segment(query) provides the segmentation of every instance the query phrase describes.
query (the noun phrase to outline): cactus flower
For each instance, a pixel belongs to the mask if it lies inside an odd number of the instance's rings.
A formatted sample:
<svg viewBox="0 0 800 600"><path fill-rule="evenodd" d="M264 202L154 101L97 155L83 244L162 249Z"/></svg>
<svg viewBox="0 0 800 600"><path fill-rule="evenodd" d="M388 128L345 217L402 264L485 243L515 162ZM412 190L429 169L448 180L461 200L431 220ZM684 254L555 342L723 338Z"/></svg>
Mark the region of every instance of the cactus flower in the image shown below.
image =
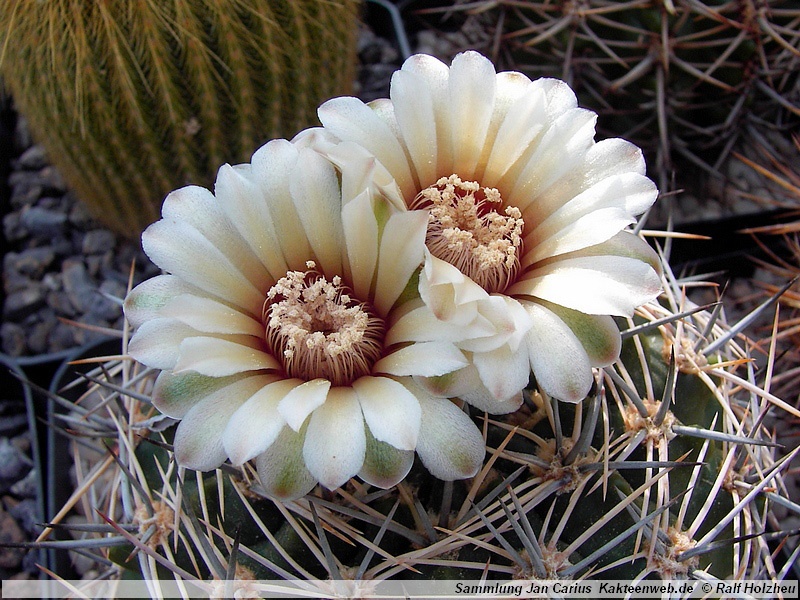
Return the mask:
<svg viewBox="0 0 800 600"><path fill-rule="evenodd" d="M518 72L496 72L490 60L471 50L456 56L450 67L428 55L412 55L392 77L390 97L366 104L353 97L334 98L321 106L318 112L323 128L308 131L314 145L345 173L360 166L367 156L377 163L368 183L397 207L428 210L425 263L419 281L419 293L442 326L424 328L420 342L452 325L465 339L457 343L471 361L467 367L441 376L416 378L434 393L461 397L492 412L514 410L532 371L541 390L562 401L577 402L586 396L593 382L593 368L614 363L620 352L620 334L612 316L631 316L635 308L657 297L661 288L658 257L644 241L628 229L656 199L657 187L646 176L642 151L623 139L594 140L596 114L578 107L575 95L565 82L546 78L532 81Z"/></svg>
<svg viewBox="0 0 800 600"><path fill-rule="evenodd" d="M161 371L152 396L155 407L180 421L173 442L178 464L197 470L213 470L228 458L236 466L254 458L263 484L271 494L285 501L308 493L318 481L332 490L356 475L375 486L390 487L406 476L416 451L424 465L440 479L474 476L486 452L481 434L469 417L450 401L433 395L415 383L412 377L437 377L465 367L469 361L451 341L414 341L422 335L406 322L401 330L393 326L409 301L421 304L416 293L416 276L423 261L427 211L399 211L365 191L343 206L339 179L333 165L312 149L283 140L273 140L257 151L249 164L221 167L213 192L193 185L168 194L162 209L162 219L150 226L141 237L144 251L165 273L135 287L125 300L125 315L136 329L128 348L131 357Z"/></svg>

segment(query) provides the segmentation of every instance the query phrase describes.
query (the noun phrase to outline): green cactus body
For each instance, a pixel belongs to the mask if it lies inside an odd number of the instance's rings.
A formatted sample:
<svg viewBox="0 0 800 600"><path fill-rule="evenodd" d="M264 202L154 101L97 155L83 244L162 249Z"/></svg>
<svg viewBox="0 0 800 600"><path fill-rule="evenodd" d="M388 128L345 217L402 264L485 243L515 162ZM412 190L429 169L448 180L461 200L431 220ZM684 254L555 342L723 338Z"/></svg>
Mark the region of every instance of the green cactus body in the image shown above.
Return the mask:
<svg viewBox="0 0 800 600"><path fill-rule="evenodd" d="M211 185L219 164L245 162L253 150L269 138L289 136L316 122L315 108L327 98L349 92L354 77L357 0L189 0L125 2L116 3L76 0L14 0L0 5L0 75L35 134L69 184L99 219L120 233L136 238L146 225L156 220L165 194L185 184Z"/></svg>

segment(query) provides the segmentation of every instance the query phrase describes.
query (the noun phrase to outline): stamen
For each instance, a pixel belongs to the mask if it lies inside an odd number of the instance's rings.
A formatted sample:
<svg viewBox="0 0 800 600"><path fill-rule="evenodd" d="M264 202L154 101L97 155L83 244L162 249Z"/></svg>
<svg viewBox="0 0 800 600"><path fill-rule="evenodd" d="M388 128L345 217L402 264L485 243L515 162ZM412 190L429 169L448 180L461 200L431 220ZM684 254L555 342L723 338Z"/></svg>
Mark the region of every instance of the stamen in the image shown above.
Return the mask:
<svg viewBox="0 0 800 600"><path fill-rule="evenodd" d="M373 364L380 358L383 350L384 324L368 305L352 299L338 275L330 281L314 270L316 265L310 261L306 272L290 271L268 291L262 314L267 341L277 359L281 359L287 375L306 380L325 377L335 386L348 385L358 378L369 373Z"/></svg>
<svg viewBox="0 0 800 600"><path fill-rule="evenodd" d="M452 264L489 292L503 291L514 279L519 266L524 222L520 210L512 206L506 207L502 216L490 206L503 203L498 189L481 187L477 182L463 181L456 174L440 179L433 185L422 191L413 202L411 208L428 208L430 212L425 244L433 255Z"/></svg>

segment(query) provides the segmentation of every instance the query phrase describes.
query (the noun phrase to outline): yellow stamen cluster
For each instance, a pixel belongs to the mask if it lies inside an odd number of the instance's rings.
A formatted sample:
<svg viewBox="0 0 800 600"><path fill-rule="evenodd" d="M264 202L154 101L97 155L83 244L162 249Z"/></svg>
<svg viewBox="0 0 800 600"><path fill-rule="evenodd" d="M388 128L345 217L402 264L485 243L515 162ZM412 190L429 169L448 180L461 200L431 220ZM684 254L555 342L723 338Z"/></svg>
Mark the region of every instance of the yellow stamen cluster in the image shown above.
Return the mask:
<svg viewBox="0 0 800 600"><path fill-rule="evenodd" d="M453 265L489 292L501 292L513 281L518 268L522 242L523 219L519 209L512 206L505 207L503 216L490 206L503 203L499 191L493 188L482 188L477 182L463 181L456 174L440 179L433 185L420 192L411 208L428 208L430 212L426 244L433 255Z"/></svg>
<svg viewBox="0 0 800 600"><path fill-rule="evenodd" d="M290 271L268 291L262 315L266 330L266 339L277 358L282 359L286 375L306 380L320 378L329 379L334 386L347 385L359 377L369 373L373 364L380 358L383 349L384 323L367 305L351 298L338 275L330 281L315 271L315 263L308 261L309 272Z"/></svg>

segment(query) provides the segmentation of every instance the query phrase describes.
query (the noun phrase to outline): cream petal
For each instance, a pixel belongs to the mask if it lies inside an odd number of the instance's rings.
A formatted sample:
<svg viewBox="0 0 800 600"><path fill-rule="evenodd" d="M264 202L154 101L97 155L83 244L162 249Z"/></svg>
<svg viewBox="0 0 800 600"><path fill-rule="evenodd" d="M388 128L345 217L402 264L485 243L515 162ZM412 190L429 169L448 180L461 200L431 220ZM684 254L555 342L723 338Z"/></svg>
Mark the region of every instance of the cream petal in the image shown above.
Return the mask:
<svg viewBox="0 0 800 600"><path fill-rule="evenodd" d="M216 377L231 375L241 372L268 369L276 369L281 367L274 357L260 349L259 340L248 336L236 336L236 340L204 336L186 338L180 345L178 361L174 367L176 371L189 370Z"/></svg>
<svg viewBox="0 0 800 600"><path fill-rule="evenodd" d="M380 315L386 315L405 288L412 275L420 266L424 259L424 246L428 215L426 211L411 211L392 214L383 229L380 247L375 299L374 304Z"/></svg>
<svg viewBox="0 0 800 600"><path fill-rule="evenodd" d="M136 360L150 367L160 369L172 369L178 360L180 344L187 338L198 335L197 331L184 324L169 318L156 318L145 322L136 330L128 345L128 354Z"/></svg>
<svg viewBox="0 0 800 600"><path fill-rule="evenodd" d="M565 113L555 120L543 134L528 162L519 174L516 181L510 181L504 177L505 187L512 189L506 201L522 210L526 224L536 225L560 205L552 206L549 195L545 193L549 187L563 178L580 176L579 166L585 154L593 143L597 114L584 109L576 108Z"/></svg>
<svg viewBox="0 0 800 600"><path fill-rule="evenodd" d="M366 446L364 462L358 476L367 483L383 489L389 489L404 479L413 465L414 451L400 450L385 442L378 441L366 427Z"/></svg>
<svg viewBox="0 0 800 600"><path fill-rule="evenodd" d="M315 256L319 262L318 266L329 278L342 273L342 250L344 246L344 238L341 226L341 196L338 178L333 165L311 149L300 149L297 166L302 168L302 176L290 178L290 193L305 232Z"/></svg>
<svg viewBox="0 0 800 600"><path fill-rule="evenodd" d="M563 401L575 403L581 401L588 393L592 385L593 377L588 355L579 340L566 323L550 310L538 303L527 302L523 304L530 313L533 326L528 335L528 342L531 367L539 387L552 397Z"/></svg>
<svg viewBox="0 0 800 600"><path fill-rule="evenodd" d="M564 228L556 232L538 231L542 228L535 228L526 238L526 244L530 242L530 246L526 245L521 267L525 268L549 257L558 256L607 241L626 227L636 222L623 208L613 207L600 209L572 220L566 221ZM537 245L535 240L541 240Z"/></svg>
<svg viewBox="0 0 800 600"><path fill-rule="evenodd" d="M303 457L303 445L305 437L305 431L295 432L287 426L283 428L275 440L264 453L260 454L256 459L256 464L260 480L266 492L284 503L303 497L313 489L317 482L313 475L307 470Z"/></svg>
<svg viewBox="0 0 800 600"><path fill-rule="evenodd" d="M218 172L215 187L217 198L223 210L271 276L271 283L283 276L287 269L273 219L265 199L264 189L259 185L251 165L239 165L235 168L225 164ZM288 179L289 171L281 171L281 175Z"/></svg>
<svg viewBox="0 0 800 600"><path fill-rule="evenodd" d="M477 302L478 311L484 322L491 323L491 334L473 338L467 338L456 343L458 347L471 352L485 352L492 351L504 345L508 345L511 351L515 351L519 346L525 334L530 326L528 314L516 300L503 294L494 294Z"/></svg>
<svg viewBox="0 0 800 600"><path fill-rule="evenodd" d="M281 379L268 384L256 391L230 418L222 436L223 446L232 464L238 466L267 450L276 439L286 424L278 410L278 406L283 397L297 386L300 381Z"/></svg>
<svg viewBox="0 0 800 600"><path fill-rule="evenodd" d="M386 346L404 342L440 341L445 342L460 342L467 339L492 335L497 332L495 328L489 321L482 319L474 319L472 323L465 326L458 325L438 319L427 306L423 305L408 312L399 318L389 329L385 335L384 342Z"/></svg>
<svg viewBox="0 0 800 600"><path fill-rule="evenodd" d="M194 228L184 221L163 219L150 225L142 234L142 246L145 252L156 265L204 291L232 302L254 313L259 311L264 299L264 291L260 291L239 271L237 267L225 254Z"/></svg>
<svg viewBox="0 0 800 600"><path fill-rule="evenodd" d="M222 434L232 414L266 382L262 377L251 377L239 380L225 388L225 393L211 394L192 407L183 418L176 430L174 441L174 451L176 460L180 466L200 471L207 471L217 468L227 457L222 440Z"/></svg>
<svg viewBox="0 0 800 600"><path fill-rule="evenodd" d="M477 427L465 413L449 400L432 397L420 390L414 394L419 398L422 411L422 418L420 432L416 450L422 462L431 474L440 479L450 481L474 476L480 468L485 454L485 446L483 438Z"/></svg>
<svg viewBox="0 0 800 600"><path fill-rule="evenodd" d="M494 107L497 78L493 63L476 51L467 51L457 55L451 63L448 86L450 109L448 113L451 125L453 156L453 172L459 174L465 179L474 181L479 159L482 155Z"/></svg>
<svg viewBox="0 0 800 600"><path fill-rule="evenodd" d="M366 448L366 439L362 414L356 394L351 387L336 387L330 389L326 402L312 413L307 429L303 449L303 454L307 468L321 484L330 489L334 489L343 485L361 470L364 460Z"/></svg>
<svg viewBox="0 0 800 600"><path fill-rule="evenodd" d="M183 418L190 408L203 399L214 394L227 394L226 388L232 384L248 377L257 377L261 378L265 376L242 373L226 377L212 377L189 371L178 373L163 371L158 376L155 383L152 396L154 406L167 416L178 419Z"/></svg>
<svg viewBox="0 0 800 600"><path fill-rule="evenodd" d="M417 74L401 70L394 74L391 81L391 92L395 115L419 181L432 182L437 179L437 158L438 154L437 139L437 128L432 97L429 89Z"/></svg>
<svg viewBox="0 0 800 600"><path fill-rule="evenodd" d="M440 377L430 378L423 378L415 377L414 381L419 384L434 396L445 398L453 398L458 397L478 409L493 414L507 414L518 409L522 402L522 392L500 402L485 386L475 365L471 364L462 369ZM527 346L522 355L527 356ZM526 370L530 367L526 363Z"/></svg>
<svg viewBox="0 0 800 600"><path fill-rule="evenodd" d="M354 296L358 298L369 298L375 270L377 263L378 237L379 228L373 211L373 207L369 192L364 192L345 205L342 210L342 217L348 260L352 276Z"/></svg>
<svg viewBox="0 0 800 600"><path fill-rule="evenodd" d="M619 330L613 318L606 315L591 315L546 302L542 301L536 303L544 306L552 312L567 325L578 339L588 355L591 366L596 367L602 367L610 365L618 359L621 348L621 338Z"/></svg>
<svg viewBox="0 0 800 600"><path fill-rule="evenodd" d="M406 387L389 378L365 376L358 379L352 385L357 395L365 421L377 441L387 443L400 450L414 450L419 432L421 414L418 400Z"/></svg>
<svg viewBox="0 0 800 600"><path fill-rule="evenodd" d="M352 141L358 143L372 153L394 177L404 194L411 193L414 187L414 179L409 167L404 148L389 126L368 106L356 98L348 97L330 99L319 107L318 114L320 121L326 128L343 141Z"/></svg>
<svg viewBox="0 0 800 600"><path fill-rule="evenodd" d="M166 221L182 221L196 230L235 265L237 269L244 275L255 288L260 289L270 284L271 278L260 261L227 217L215 196L207 189L197 186L189 186L174 191L167 195L162 208L162 215ZM225 166L220 171L226 171Z"/></svg>
<svg viewBox="0 0 800 600"><path fill-rule="evenodd" d="M449 321L461 325L468 325L475 319L478 313L478 307L476 301L489 297L488 293L452 265L435 257L426 248L425 253L425 262L419 279L419 293L425 303L439 319Z"/></svg>
<svg viewBox="0 0 800 600"><path fill-rule="evenodd" d="M489 155L486 160L486 167L482 182L485 187L496 187L502 179L518 161L525 161L527 156L535 150L535 141L545 128L546 99L544 91L526 79L525 86L504 113ZM498 91L504 88L498 84Z"/></svg>
<svg viewBox="0 0 800 600"><path fill-rule="evenodd" d="M424 84L425 92L419 92L429 94L432 100L436 126L437 168L437 177L444 173L449 174L453 173L452 134L450 118L448 114L449 104L448 82L450 73L449 67L434 57L422 54L418 54L405 59L400 71L415 74ZM434 183L435 179L430 181L419 180L420 189ZM394 103L394 92L393 85L390 89L390 97Z"/></svg>
<svg viewBox="0 0 800 600"><path fill-rule="evenodd" d="M650 265L636 259L614 256L569 257L536 269L531 278L517 282L508 290L511 295L532 296L589 314L602 314L618 316L632 316L635 308L657 297L661 290L660 278Z"/></svg>
<svg viewBox="0 0 800 600"><path fill-rule="evenodd" d="M384 373L397 376L409 376L413 375L426 376L438 376L459 369L468 364L461 351L449 342L432 342L416 343L393 352L382 358L373 365L373 373Z"/></svg>
<svg viewBox="0 0 800 600"><path fill-rule="evenodd" d="M293 388L285 394L278 404L277 410L282 417L294 431L299 431L309 414L326 402L331 385L329 380L319 378L304 382L298 379L289 380L295 383Z"/></svg>
<svg viewBox="0 0 800 600"><path fill-rule="evenodd" d="M504 402L518 395L524 387L528 385L530 370L530 360L524 347L521 351L512 351L506 344L496 349L488 352L481 352L473 354L472 360L485 387L497 401Z"/></svg>
<svg viewBox="0 0 800 600"><path fill-rule="evenodd" d="M254 336L264 336L264 328L261 322L246 314L221 302L208 298L186 293L175 297L163 308L162 313L165 317L173 318L201 332L224 334L242 334Z"/></svg>
<svg viewBox="0 0 800 600"><path fill-rule="evenodd" d="M616 208L631 217L640 214L652 205L659 193L652 181L642 175L635 173L623 173L610 176L593 185L569 200L538 225L531 227L526 234L526 245L530 245L531 241L546 239L556 235L571 223L579 219L595 215L602 209Z"/></svg>
<svg viewBox="0 0 800 600"><path fill-rule="evenodd" d="M251 159L251 175L262 191L263 205L267 208L288 269L305 271L305 262L312 258L312 251L290 193L289 184L292 177L303 177L302 165L298 165L298 149L291 143L285 140L272 140L255 152Z"/></svg>
<svg viewBox="0 0 800 600"><path fill-rule="evenodd" d="M646 241L629 231L622 231L605 242L570 253L569 257L585 257L610 256L625 257L643 262L651 266L655 272L661 273L661 263L659 257ZM544 263L557 262L562 258L556 258Z"/></svg>
<svg viewBox="0 0 800 600"><path fill-rule="evenodd" d="M125 316L132 327L137 328L145 322L152 319L164 316L162 310L174 297L188 293L196 294L203 293L174 275L159 275L143 282L136 286L125 298L124 307Z"/></svg>

